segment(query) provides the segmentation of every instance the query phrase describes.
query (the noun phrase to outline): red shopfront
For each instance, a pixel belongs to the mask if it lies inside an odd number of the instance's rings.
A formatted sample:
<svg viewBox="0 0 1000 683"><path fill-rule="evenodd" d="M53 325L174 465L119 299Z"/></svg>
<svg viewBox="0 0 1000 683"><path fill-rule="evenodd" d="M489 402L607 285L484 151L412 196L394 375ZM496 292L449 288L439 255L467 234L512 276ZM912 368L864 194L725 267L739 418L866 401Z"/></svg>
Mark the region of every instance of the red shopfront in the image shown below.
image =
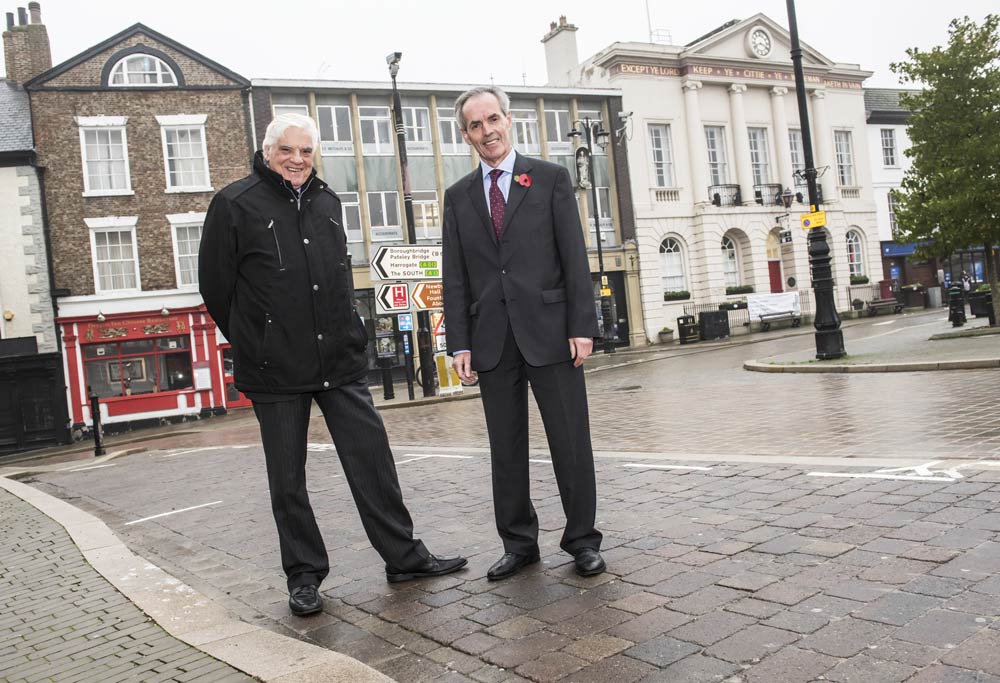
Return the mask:
<svg viewBox="0 0 1000 683"><path fill-rule="evenodd" d="M163 419L178 420L225 412L227 384L215 325L202 306L193 308L60 319L64 342L70 409L74 427L92 424L88 396L92 390L100 399L103 424Z"/></svg>

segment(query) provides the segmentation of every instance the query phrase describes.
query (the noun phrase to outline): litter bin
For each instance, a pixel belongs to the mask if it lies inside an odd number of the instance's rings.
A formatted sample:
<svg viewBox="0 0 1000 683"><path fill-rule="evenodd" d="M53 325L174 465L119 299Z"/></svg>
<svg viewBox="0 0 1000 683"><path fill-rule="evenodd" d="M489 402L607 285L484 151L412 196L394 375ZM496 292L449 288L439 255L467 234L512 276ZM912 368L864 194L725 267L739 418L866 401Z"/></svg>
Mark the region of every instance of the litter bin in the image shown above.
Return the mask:
<svg viewBox="0 0 1000 683"><path fill-rule="evenodd" d="M695 322L694 316L688 315L684 315L677 318L677 323L678 339L681 344L693 343L699 341L699 330L698 326Z"/></svg>
<svg viewBox="0 0 1000 683"><path fill-rule="evenodd" d="M714 311L706 311L699 313L699 328L701 339L705 340L722 338L730 336L730 331L728 315L728 311L724 310L718 310Z"/></svg>
<svg viewBox="0 0 1000 683"><path fill-rule="evenodd" d="M926 307L931 309L936 308L940 308L942 305L942 294L941 287L930 287L927 291Z"/></svg>

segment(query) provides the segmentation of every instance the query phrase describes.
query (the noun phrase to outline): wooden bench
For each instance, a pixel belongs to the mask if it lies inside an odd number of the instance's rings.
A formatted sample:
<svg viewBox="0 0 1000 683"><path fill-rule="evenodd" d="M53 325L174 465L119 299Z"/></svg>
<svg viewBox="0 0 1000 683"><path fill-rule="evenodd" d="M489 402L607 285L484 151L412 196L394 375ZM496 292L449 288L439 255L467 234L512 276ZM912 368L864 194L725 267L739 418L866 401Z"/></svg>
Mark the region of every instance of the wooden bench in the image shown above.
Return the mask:
<svg viewBox="0 0 1000 683"><path fill-rule="evenodd" d="M801 315L792 311L778 311L780 312L764 313L759 315L762 331L769 331L772 322L787 320L791 321L791 327L795 328L801 326Z"/></svg>
<svg viewBox="0 0 1000 683"><path fill-rule="evenodd" d="M878 311L884 309L892 309L893 313L897 314L902 312L905 305L894 298L889 299L875 299L867 302L867 307L870 316L877 315Z"/></svg>

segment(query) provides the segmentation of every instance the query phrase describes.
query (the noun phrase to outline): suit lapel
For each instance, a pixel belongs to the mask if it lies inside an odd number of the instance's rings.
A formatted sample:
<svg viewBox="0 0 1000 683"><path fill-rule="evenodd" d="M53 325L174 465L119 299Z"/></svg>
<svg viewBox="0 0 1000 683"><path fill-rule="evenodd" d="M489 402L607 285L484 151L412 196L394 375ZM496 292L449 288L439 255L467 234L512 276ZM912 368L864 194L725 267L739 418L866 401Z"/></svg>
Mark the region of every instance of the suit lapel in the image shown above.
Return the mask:
<svg viewBox="0 0 1000 683"><path fill-rule="evenodd" d="M480 166L477 171L471 175L467 190L470 200L481 219L484 227L493 243L496 244L496 236L492 226L492 222L490 216L486 203L483 185L483 180L482 167Z"/></svg>
<svg viewBox="0 0 1000 683"><path fill-rule="evenodd" d="M529 189L512 178L506 206L503 228L505 234L511 224L512 218ZM517 153L515 157L513 176L526 175L531 171L531 160Z"/></svg>

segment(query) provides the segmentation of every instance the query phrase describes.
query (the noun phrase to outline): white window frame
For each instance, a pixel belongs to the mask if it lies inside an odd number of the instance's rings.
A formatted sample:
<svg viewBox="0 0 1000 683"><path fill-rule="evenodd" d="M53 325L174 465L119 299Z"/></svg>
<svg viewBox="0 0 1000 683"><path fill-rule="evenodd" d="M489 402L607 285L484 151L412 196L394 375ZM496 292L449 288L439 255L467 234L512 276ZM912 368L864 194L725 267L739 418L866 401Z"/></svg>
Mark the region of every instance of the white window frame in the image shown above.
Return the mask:
<svg viewBox="0 0 1000 683"><path fill-rule="evenodd" d="M436 190L413 190L412 197L416 235L417 240L442 240L442 223L441 208ZM436 215L436 224L426 225L429 218ZM430 216L427 209L431 209Z"/></svg>
<svg viewBox="0 0 1000 683"><path fill-rule="evenodd" d="M768 145L768 132L766 127L756 126L749 126L747 130L753 185L762 185L771 183L771 169Z"/></svg>
<svg viewBox="0 0 1000 683"><path fill-rule="evenodd" d="M567 136L574 126L568 109L545 109L543 113L546 121L546 145L550 155L564 156L573 154L575 143ZM567 127L564 131L561 121L565 121ZM550 121L550 114L553 121Z"/></svg>
<svg viewBox="0 0 1000 683"><path fill-rule="evenodd" d="M654 122L647 125L647 133L649 140L648 148L650 156L652 186L659 188L675 188L674 164L671 134L671 124ZM655 144L658 137L661 144Z"/></svg>
<svg viewBox="0 0 1000 683"><path fill-rule="evenodd" d="M513 121L514 145L518 151L527 154L539 154L541 150L537 109L512 109L511 113ZM533 139L531 143L528 138Z"/></svg>
<svg viewBox="0 0 1000 683"><path fill-rule="evenodd" d="M597 217L596 225L600 226L600 232L602 239L602 246L617 246L612 209L613 204L611 196L611 189L607 186L598 186L596 190L598 204L596 213ZM592 206L593 200L593 191L586 192L588 212L588 228L591 238L591 243L596 248L597 233L595 226L595 217Z"/></svg>
<svg viewBox="0 0 1000 683"><path fill-rule="evenodd" d="M277 103L272 105L272 113L274 117L287 113L294 113L309 116L309 110L308 105L302 104L287 104Z"/></svg>
<svg viewBox="0 0 1000 683"><path fill-rule="evenodd" d="M105 196L122 196L134 194L131 184L131 180L126 123L129 117L123 116L79 116L75 118L79 129L80 148L84 189L82 196L86 197ZM125 188L109 189L91 189L90 184L90 176L88 168L86 131L98 130L119 131L121 134L124 167Z"/></svg>
<svg viewBox="0 0 1000 683"><path fill-rule="evenodd" d="M673 291L688 291L686 273L684 247L680 240L673 236L667 236L662 240L659 248L662 286L664 292ZM681 285L676 287L668 285L668 280L672 283L679 279ZM679 274L676 274L675 270L679 270Z"/></svg>
<svg viewBox="0 0 1000 683"><path fill-rule="evenodd" d="M896 211L895 213L896 202L891 192L891 191L887 194L888 210L888 214L890 226L890 235L894 237L896 230Z"/></svg>
<svg viewBox="0 0 1000 683"><path fill-rule="evenodd" d="M804 171L805 165L804 143L801 129L795 128L789 128L789 148L792 166L794 186L803 187L807 185L807 181L803 174L797 174L798 171Z"/></svg>
<svg viewBox="0 0 1000 683"><path fill-rule="evenodd" d="M846 244L849 273L852 276L862 276L866 274L864 254L864 239L857 230L851 229L846 234L845 240Z"/></svg>
<svg viewBox="0 0 1000 683"><path fill-rule="evenodd" d="M856 187L856 179L854 163L853 142L853 138L852 131L839 129L834 131L835 155L836 159L838 183L840 187Z"/></svg>
<svg viewBox="0 0 1000 683"><path fill-rule="evenodd" d="M895 129L889 128L882 128L880 131L881 149L882 151L883 167L888 168L897 168L899 165L898 160Z"/></svg>
<svg viewBox="0 0 1000 683"><path fill-rule="evenodd" d="M360 136L363 154L390 156L394 155L393 140L394 125L389 107L380 105L359 105L358 109L359 115ZM365 126L366 122L370 122L374 133L374 142L368 143L364 142ZM384 142L379 140L379 121L386 121L387 138ZM385 114L371 115L362 114L362 110L377 109Z"/></svg>
<svg viewBox="0 0 1000 683"><path fill-rule="evenodd" d="M358 192L339 192L338 195L341 201L345 237L347 242L348 250L355 264L367 261L365 242L364 238L362 212ZM352 225L348 219L348 209L356 209L357 225ZM358 250L352 250L352 245L360 245L359 253L354 252Z"/></svg>
<svg viewBox="0 0 1000 683"><path fill-rule="evenodd" d="M166 189L166 193L206 192L213 190L210 177L205 124L207 120L207 115L170 115L168 116L155 116L161 128L161 141L163 154ZM205 183L200 185L185 186L181 185L175 186L171 184L168 150L168 131L196 130L200 132L201 140L202 158Z"/></svg>
<svg viewBox="0 0 1000 683"><path fill-rule="evenodd" d="M185 258L194 258L194 278L193 282L184 283L182 275L183 271L181 264L180 244L177 233L180 228L199 227L199 242L203 229L206 212L189 212L181 214L171 214L165 215L171 227L171 233L175 271L176 284L178 289L197 289L199 283L198 278L198 251L196 247L194 254L184 254Z"/></svg>
<svg viewBox="0 0 1000 683"><path fill-rule="evenodd" d="M371 242L385 242L402 241L404 236L402 223L403 219L398 192L394 189L384 191L367 191L366 198L369 208L369 216L371 223ZM373 196L378 194L381 205L383 220L382 224L376 225L370 208ZM395 202L397 217L397 223L393 224L383 222L387 214L386 208L391 202ZM380 234L376 234L376 230L385 231ZM391 201L388 196L392 195Z"/></svg>
<svg viewBox="0 0 1000 683"><path fill-rule="evenodd" d="M602 112L599 110L578 109L578 118L581 122L589 117L592 123L599 123L599 128L604 128ZM599 145L596 140L593 140L593 152L594 156L606 154L606 149Z"/></svg>
<svg viewBox="0 0 1000 683"><path fill-rule="evenodd" d="M324 156L354 156L353 130L349 105L317 105L316 109L320 134L320 153ZM347 112L346 131L338 125L337 115L339 109ZM329 130L332 134L332 138L324 135L324 126L323 119L326 112L330 116Z"/></svg>
<svg viewBox="0 0 1000 683"><path fill-rule="evenodd" d="M440 147L442 156L466 156L470 154L470 147L465 141L458 120L455 118L453 110L444 108L438 108L437 113L438 119ZM445 137L443 132L446 126L450 127L453 141L452 143L445 142Z"/></svg>
<svg viewBox="0 0 1000 683"><path fill-rule="evenodd" d="M727 144L725 130L725 126L719 125L704 125L710 186L719 186L729 184Z"/></svg>
<svg viewBox="0 0 1000 683"><path fill-rule="evenodd" d="M124 294L141 292L141 278L138 255L138 247L136 237L136 227L139 216L125 216L123 217L86 218L83 220L88 227L91 250L92 273L94 284L94 290L96 294ZM101 285L100 272L97 254L97 233L109 233L112 232L129 233L132 246L132 262L135 280L135 286L130 288L110 289L104 289Z"/></svg>
<svg viewBox="0 0 1000 683"><path fill-rule="evenodd" d="M178 87L178 81L176 73L164 60L154 55L146 53L132 53L119 60L110 71L108 79L108 86L114 88L157 87ZM127 67L128 62L139 58L148 58L154 60L157 67L156 72L156 83L128 83L130 73ZM165 82L161 67L169 73L174 82ZM123 83L114 83L115 77L119 71L123 74Z"/></svg>
<svg viewBox="0 0 1000 683"><path fill-rule="evenodd" d="M424 155L433 155L433 149L430 113L428 107L410 106L401 109L407 144L407 153L415 156ZM421 113L424 119L422 123L420 120Z"/></svg>
<svg viewBox="0 0 1000 683"><path fill-rule="evenodd" d="M723 269L726 288L741 286L741 276L739 246L738 242L730 235L724 235L722 239L721 246L723 253Z"/></svg>

